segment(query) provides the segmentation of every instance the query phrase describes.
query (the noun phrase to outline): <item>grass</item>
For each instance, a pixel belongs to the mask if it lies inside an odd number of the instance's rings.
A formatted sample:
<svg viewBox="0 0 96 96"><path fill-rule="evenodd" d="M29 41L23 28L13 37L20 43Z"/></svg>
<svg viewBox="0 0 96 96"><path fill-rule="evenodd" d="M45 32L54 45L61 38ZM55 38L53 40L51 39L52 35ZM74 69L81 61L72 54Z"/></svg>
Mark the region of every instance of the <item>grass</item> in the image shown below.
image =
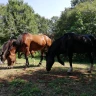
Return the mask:
<svg viewBox="0 0 96 96"><path fill-rule="evenodd" d="M96 96L96 71L94 67L94 71L93 69L92 73L87 73L87 68L90 66L86 64L78 64L74 63L73 66L74 69L72 74L70 75L67 74L67 69L68 71L69 66L68 62L65 62L65 66L60 65L58 62L55 62L50 73L47 73L46 70L45 65L46 67L46 63L44 60L43 63L40 67L37 67L39 60L40 59L35 59L35 60L30 58L29 60L30 64L30 67L25 70L24 71L25 60L23 59L17 59L17 63L19 64L15 64L13 69L8 69L6 68L7 64L0 66L0 96Z"/></svg>

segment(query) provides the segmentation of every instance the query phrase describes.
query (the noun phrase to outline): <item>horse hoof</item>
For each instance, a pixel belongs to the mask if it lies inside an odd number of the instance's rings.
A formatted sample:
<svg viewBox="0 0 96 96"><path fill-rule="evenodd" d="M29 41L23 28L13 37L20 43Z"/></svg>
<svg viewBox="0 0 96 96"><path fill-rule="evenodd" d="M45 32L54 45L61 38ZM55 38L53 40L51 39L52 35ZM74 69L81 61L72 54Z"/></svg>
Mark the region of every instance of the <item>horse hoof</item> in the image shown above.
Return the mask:
<svg viewBox="0 0 96 96"><path fill-rule="evenodd" d="M13 69L13 65L12 67L9 68L12 69Z"/></svg>
<svg viewBox="0 0 96 96"><path fill-rule="evenodd" d="M26 69L27 68L22 69L25 71Z"/></svg>
<svg viewBox="0 0 96 96"><path fill-rule="evenodd" d="M71 75L72 73L71 72L67 72L67 75Z"/></svg>
<svg viewBox="0 0 96 96"><path fill-rule="evenodd" d="M40 67L40 64L38 64L37 67Z"/></svg>
<svg viewBox="0 0 96 96"><path fill-rule="evenodd" d="M47 71L47 75L48 74L51 72Z"/></svg>
<svg viewBox="0 0 96 96"><path fill-rule="evenodd" d="M12 66L8 66L7 69L12 69L14 67Z"/></svg>
<svg viewBox="0 0 96 96"><path fill-rule="evenodd" d="M66 64L62 63L63 66Z"/></svg>
<svg viewBox="0 0 96 96"><path fill-rule="evenodd" d="M29 64L26 64L25 68L26 66L26 68L29 67Z"/></svg>
<svg viewBox="0 0 96 96"><path fill-rule="evenodd" d="M91 73L91 71L89 70L86 72Z"/></svg>

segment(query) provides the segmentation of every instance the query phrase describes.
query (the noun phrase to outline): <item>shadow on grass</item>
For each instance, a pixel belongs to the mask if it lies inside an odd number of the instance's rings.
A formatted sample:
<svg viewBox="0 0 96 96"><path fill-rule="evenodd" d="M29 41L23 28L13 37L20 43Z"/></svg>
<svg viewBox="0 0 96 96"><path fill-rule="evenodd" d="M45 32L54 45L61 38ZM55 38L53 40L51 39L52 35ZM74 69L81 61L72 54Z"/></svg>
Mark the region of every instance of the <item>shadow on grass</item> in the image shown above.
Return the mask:
<svg viewBox="0 0 96 96"><path fill-rule="evenodd" d="M33 72L34 71L28 70L27 69L27 74L23 74L18 76L16 76L16 78L20 78L29 82L32 81L36 83L41 83L39 82L44 83L42 82L46 83L50 82L56 79L62 79L60 78L66 79L67 78L79 81L88 82L91 80L89 79L93 80L91 79L96 79L96 74L84 72L81 71L80 68L78 68L74 71L73 72L73 73L69 75L67 72L68 67L64 67L64 68L59 67L57 68L58 67L54 68L48 73L45 69L39 69ZM93 70L94 73L96 73L96 70ZM29 73L31 74L28 74Z"/></svg>
<svg viewBox="0 0 96 96"><path fill-rule="evenodd" d="M93 70L92 73L88 73L86 69L74 67L75 70L70 74L67 73L67 69L68 71L69 67L56 67L52 68L52 70L48 73L46 70L46 68L41 68L36 66L38 65L34 65L30 64L28 68L32 68L30 67L35 68L37 67L36 71L35 69L34 72L31 70L25 70L26 72L26 74L19 74L19 76L17 75L16 74L15 78L20 78L25 80L29 82L31 81L38 82L40 81L38 80L46 82L51 82L49 81L54 80L58 78L58 79L61 78L70 78L76 80L81 80L81 76L84 80L84 77L88 82L88 79L91 75L91 78L94 78L92 79L96 78L96 70ZM19 69L26 68L22 65L18 66L14 66L13 69ZM0 70L11 70L6 67L0 67ZM0 81L4 81L2 80L0 80Z"/></svg>
<svg viewBox="0 0 96 96"><path fill-rule="evenodd" d="M91 73L90 74L85 72L83 72L77 68L76 71L75 69L71 75L68 75L67 72L68 67L62 67L64 68L58 67L54 67L49 73L43 68L44 69L33 70L35 71L30 70L26 70L26 74L20 74L13 76L15 75L11 75L9 79L13 78L15 78L11 80L11 84L9 81L10 80L0 79L1 89L11 88L11 92L13 92L13 96L19 96L19 94L21 94L20 96L32 96L33 93L33 96L63 96L64 94L68 94L64 96L96 96L96 95L94 95L96 92L96 74L96 70L93 71L95 74ZM6 90L3 92L6 92L10 94L10 91ZM37 94L39 90L40 94ZM81 95L81 93L84 94L86 95ZM90 93L87 92L91 91L90 92ZM19 90L16 90L17 89ZM32 94L29 94L30 93ZM25 95L26 94L28 95ZM35 94L37 95L34 95Z"/></svg>
<svg viewBox="0 0 96 96"><path fill-rule="evenodd" d="M25 65L20 65L16 66L11 67L13 68L8 68L8 66L0 66L0 70L5 70L16 69L20 69L25 68ZM30 65L27 67L26 68L34 67L38 67L38 65L30 64L32 65ZM21 62L20 64L22 64Z"/></svg>

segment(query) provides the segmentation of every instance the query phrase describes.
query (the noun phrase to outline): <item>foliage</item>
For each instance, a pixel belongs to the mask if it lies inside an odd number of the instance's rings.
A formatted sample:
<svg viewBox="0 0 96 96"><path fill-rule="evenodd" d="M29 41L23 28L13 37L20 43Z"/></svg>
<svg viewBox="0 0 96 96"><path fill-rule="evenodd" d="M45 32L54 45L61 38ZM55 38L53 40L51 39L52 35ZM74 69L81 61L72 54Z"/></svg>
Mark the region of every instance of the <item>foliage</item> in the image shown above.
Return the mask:
<svg viewBox="0 0 96 96"><path fill-rule="evenodd" d="M48 29L48 24L46 23L48 23L47 19L44 18L46 17L42 17L38 14L35 15L36 19L36 20L38 27L39 32L37 33L42 33L46 34Z"/></svg>
<svg viewBox="0 0 96 96"><path fill-rule="evenodd" d="M86 2L87 1L91 2L95 0L71 0L71 6L74 7L80 3Z"/></svg>
<svg viewBox="0 0 96 96"><path fill-rule="evenodd" d="M57 23L56 29L57 27L57 33L56 31L55 37L57 38L63 35L64 33L69 32L75 32L81 34L91 34L95 35L96 33L96 13L95 15L96 11L96 7L95 9L96 4L96 0L94 0L91 4L88 0L88 2L81 3L76 6L73 8L68 8L63 11L60 18L59 19Z"/></svg>
<svg viewBox="0 0 96 96"><path fill-rule="evenodd" d="M10 36L11 33L15 33L16 38L19 34L20 34L24 32L28 32L34 34L40 33L47 34L48 34L49 26L50 26L49 23L50 20L45 18L46 17L42 17L38 14L35 14L35 12L32 7L31 7L26 3L23 2L23 0L8 0L8 4L4 5L0 5L0 34L1 44L8 40Z"/></svg>
<svg viewBox="0 0 96 96"><path fill-rule="evenodd" d="M35 66L33 66L32 61L30 58L31 63L29 68L27 68L25 72L21 66L25 67L24 66L25 59L19 59L17 60L22 63L18 64L16 64L13 69L8 69L5 67L3 67L7 65L2 66L2 70L0 70L1 73L0 78L0 96L6 96L6 92L7 94L7 96L64 96L95 96L96 94L96 72L95 68L92 72L93 73L86 73L86 68L88 65L85 66L85 64L80 64L74 63L73 69L73 73L70 75L67 74L67 69L68 71L69 66L67 62L65 62L65 66L62 66L58 63L56 61L52 69L49 73L46 72L45 65L46 62L44 61L42 66L38 67L36 67L38 60L35 60ZM3 75L3 79L2 77Z"/></svg>
<svg viewBox="0 0 96 96"><path fill-rule="evenodd" d="M15 36L18 37L18 35L24 32L29 32L33 34L38 34L40 33L45 34L52 38L54 40L62 36L64 33L69 32L73 32L81 34L91 34L95 36L96 36L96 4L96 0L71 0L71 4L72 6L71 8L67 8L63 11L61 13L60 18L56 16L54 16L50 19L46 19L46 18L41 16L38 14L36 14L32 7L31 7L26 3L23 2L23 0L8 0L8 4L4 5L0 5L0 45L1 45L10 38L10 34L13 33L15 33ZM85 57L84 55L83 57Z"/></svg>
<svg viewBox="0 0 96 96"><path fill-rule="evenodd" d="M22 0L17 0L19 1L15 0L9 0L9 1L6 8L6 13L3 20L5 27L5 31L7 35L8 33L8 35L13 32L17 35L19 34L28 31L26 32L31 32L32 33L37 32L36 28L36 26L37 28L36 23L34 19L35 18L34 15L34 11L31 7L26 4L24 4Z"/></svg>

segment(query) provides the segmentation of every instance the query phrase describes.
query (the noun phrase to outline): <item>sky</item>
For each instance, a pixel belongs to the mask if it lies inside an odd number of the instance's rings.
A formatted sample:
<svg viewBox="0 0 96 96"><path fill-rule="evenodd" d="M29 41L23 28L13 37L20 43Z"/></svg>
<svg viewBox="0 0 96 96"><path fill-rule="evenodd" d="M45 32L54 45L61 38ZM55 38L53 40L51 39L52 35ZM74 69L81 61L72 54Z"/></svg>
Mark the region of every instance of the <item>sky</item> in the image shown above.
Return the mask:
<svg viewBox="0 0 96 96"><path fill-rule="evenodd" d="M71 0L22 0L25 2L23 3L28 3L28 5L30 5L33 9L35 12L36 14L37 12L40 16L44 16L44 17L49 19L54 16L58 16L59 17L60 16L62 11L64 11L65 8L67 8L71 7ZM7 0L0 0L0 3L5 4L9 1Z"/></svg>

